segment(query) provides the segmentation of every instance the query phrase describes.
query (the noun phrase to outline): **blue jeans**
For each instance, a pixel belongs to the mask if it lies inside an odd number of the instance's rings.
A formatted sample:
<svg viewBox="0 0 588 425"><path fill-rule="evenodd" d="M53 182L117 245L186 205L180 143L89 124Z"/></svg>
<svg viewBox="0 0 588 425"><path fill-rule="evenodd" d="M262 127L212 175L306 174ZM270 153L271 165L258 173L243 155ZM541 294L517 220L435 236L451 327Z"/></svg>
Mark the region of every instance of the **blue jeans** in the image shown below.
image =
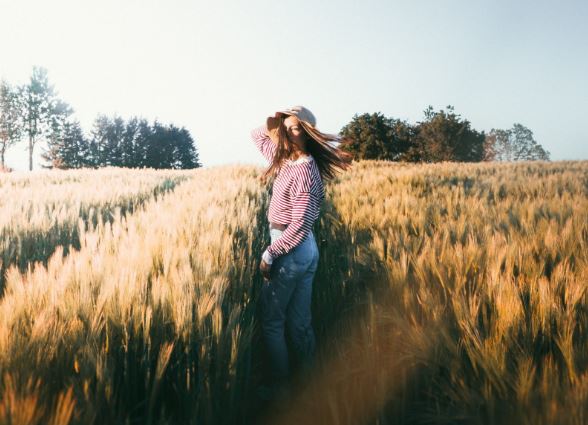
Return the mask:
<svg viewBox="0 0 588 425"><path fill-rule="evenodd" d="M271 374L274 382L283 382L290 376L290 368L285 333L287 329L295 354L300 365L307 367L312 365L315 348L315 337L311 322L311 307L312 285L318 262L319 256L318 248L312 230L302 242L287 253L274 259L270 271L270 280L264 281L261 293L262 313L262 326L265 344L269 354ZM272 243L281 236L282 230L269 228Z"/></svg>

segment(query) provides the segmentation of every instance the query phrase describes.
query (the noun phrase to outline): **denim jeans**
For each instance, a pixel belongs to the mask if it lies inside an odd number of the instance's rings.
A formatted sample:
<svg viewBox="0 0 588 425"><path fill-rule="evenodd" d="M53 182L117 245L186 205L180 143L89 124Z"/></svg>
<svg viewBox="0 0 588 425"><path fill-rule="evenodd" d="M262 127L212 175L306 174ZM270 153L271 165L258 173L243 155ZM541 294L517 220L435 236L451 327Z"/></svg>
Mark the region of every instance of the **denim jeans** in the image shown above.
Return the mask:
<svg viewBox="0 0 588 425"><path fill-rule="evenodd" d="M270 279L264 282L261 293L262 313L262 326L264 339L269 356L271 374L274 382L283 382L288 379L291 370L285 334L287 329L296 359L300 366L307 368L312 365L315 348L315 337L311 322L311 307L312 285L318 262L319 256L318 248L312 230L302 242L287 253L274 259L271 266ZM283 231L270 228L270 232L272 243L281 236Z"/></svg>

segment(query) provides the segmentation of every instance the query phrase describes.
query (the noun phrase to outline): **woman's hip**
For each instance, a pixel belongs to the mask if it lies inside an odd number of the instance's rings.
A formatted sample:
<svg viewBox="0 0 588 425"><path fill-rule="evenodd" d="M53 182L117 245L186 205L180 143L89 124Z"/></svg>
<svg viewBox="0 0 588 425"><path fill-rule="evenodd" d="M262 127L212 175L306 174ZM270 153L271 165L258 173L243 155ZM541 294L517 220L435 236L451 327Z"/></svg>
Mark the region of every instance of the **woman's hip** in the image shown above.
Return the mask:
<svg viewBox="0 0 588 425"><path fill-rule="evenodd" d="M292 273L291 274L297 275L306 271L318 261L318 249L313 232L310 230L307 236L297 245L285 254L280 256L273 261L276 267L281 269L284 268ZM272 237L272 243L279 239L279 238L283 232L271 229Z"/></svg>

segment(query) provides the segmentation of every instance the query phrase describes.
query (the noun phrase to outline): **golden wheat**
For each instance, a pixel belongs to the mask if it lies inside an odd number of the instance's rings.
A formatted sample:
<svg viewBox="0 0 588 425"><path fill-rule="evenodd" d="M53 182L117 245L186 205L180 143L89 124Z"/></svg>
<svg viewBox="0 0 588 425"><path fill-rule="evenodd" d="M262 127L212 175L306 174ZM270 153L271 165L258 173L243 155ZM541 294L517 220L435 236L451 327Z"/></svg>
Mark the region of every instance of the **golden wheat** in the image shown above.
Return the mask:
<svg viewBox="0 0 588 425"><path fill-rule="evenodd" d="M125 215L132 212L147 200L166 192L190 176L190 172L181 170L156 170L150 169L132 170L123 170L111 167L96 170L45 170L32 174L17 173L0 175L0 290L4 285L4 272L11 264L17 264L23 272L31 262L40 261L44 263L60 244L67 254L70 247L79 248L79 233L81 225L87 229L94 227L99 220L108 221L120 214Z"/></svg>
<svg viewBox="0 0 588 425"><path fill-rule="evenodd" d="M588 333L588 161L460 164L449 163L416 165L364 160L326 186L326 199L316 231L320 255L313 300L313 319L319 342L318 365L284 412L267 420L277 423L305 422L343 424L370 423L585 423L588 388L586 344ZM7 269L5 293L0 303L0 370L5 378L0 391L0 420L9 423L109 423L136 420L149 423L249 423L249 391L255 382L259 339L255 308L261 277L258 271L260 253L269 241L266 216L269 194L257 181L261 169L245 166L228 166L185 172L187 179L159 197L149 197L138 210L79 229L80 248L66 253L59 245L47 262L23 271L12 265ZM128 173L129 198L141 183Z"/></svg>

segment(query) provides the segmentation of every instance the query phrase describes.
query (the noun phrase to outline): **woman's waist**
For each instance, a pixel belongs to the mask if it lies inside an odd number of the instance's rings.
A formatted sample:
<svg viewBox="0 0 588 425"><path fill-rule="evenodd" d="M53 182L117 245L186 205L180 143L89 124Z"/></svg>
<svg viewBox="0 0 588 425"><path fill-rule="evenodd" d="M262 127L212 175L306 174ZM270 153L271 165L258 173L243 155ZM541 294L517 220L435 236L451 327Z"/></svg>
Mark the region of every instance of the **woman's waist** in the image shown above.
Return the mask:
<svg viewBox="0 0 588 425"><path fill-rule="evenodd" d="M271 222L269 223L270 229L275 229L283 231L287 228L288 224L283 224L269 221Z"/></svg>
<svg viewBox="0 0 588 425"><path fill-rule="evenodd" d="M285 231L286 227L288 227L288 224L282 224L278 223L270 222L270 235L271 243L273 243L277 240L281 238ZM305 245L310 242L308 241L314 240L314 235L311 227L303 240L298 243L295 248L300 246Z"/></svg>
<svg viewBox="0 0 588 425"><path fill-rule="evenodd" d="M269 221L270 232L271 230L275 230L274 234L280 235L285 231L289 224L283 224ZM309 234L312 235L313 233L312 229L313 228L309 229Z"/></svg>

